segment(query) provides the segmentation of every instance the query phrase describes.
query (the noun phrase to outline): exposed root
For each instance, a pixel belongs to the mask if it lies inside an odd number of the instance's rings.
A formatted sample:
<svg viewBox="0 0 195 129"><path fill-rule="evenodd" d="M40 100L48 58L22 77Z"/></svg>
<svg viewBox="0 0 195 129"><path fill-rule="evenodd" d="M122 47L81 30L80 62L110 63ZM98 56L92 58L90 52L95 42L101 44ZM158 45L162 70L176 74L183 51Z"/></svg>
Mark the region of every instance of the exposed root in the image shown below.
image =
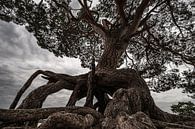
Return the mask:
<svg viewBox="0 0 195 129"><path fill-rule="evenodd" d="M40 74L44 72L41 70L36 71L34 74L31 75L31 76L23 86L18 92L14 100L10 106L9 109L15 109L16 105L17 107L18 102L23 94L32 83L32 81Z"/></svg>
<svg viewBox="0 0 195 129"><path fill-rule="evenodd" d="M182 124L178 124L165 122L160 121L156 120L152 120L152 121L155 125L157 128L165 128L169 127L170 128L175 128L188 129L195 129L195 127L183 125Z"/></svg>
<svg viewBox="0 0 195 129"><path fill-rule="evenodd" d="M86 96L86 92L83 92L83 95L81 95L82 90L80 89L86 88L83 86L87 83L85 81L79 80L76 85L72 93L66 106L75 106L76 102L77 101L81 98Z"/></svg>
<svg viewBox="0 0 195 129"><path fill-rule="evenodd" d="M80 129L90 127L95 124L95 120L96 121L94 117L90 114L86 114L85 116L73 113L68 113L61 111L63 112L59 112L55 113L48 117L48 119L39 126L38 129L48 129L61 128L65 128L65 129L69 127L73 128L77 128Z"/></svg>
<svg viewBox="0 0 195 129"><path fill-rule="evenodd" d="M10 107L10 109L15 109L15 108L17 105L21 97L28 88L29 88L33 81L37 76L41 74L44 75L43 78L47 79L49 83L54 83L60 80L65 80L69 82L70 83L75 84L75 80L77 79L76 75L75 77L68 75L63 74L59 74L49 71L37 70L39 71L37 71L31 75L31 76L18 92L14 100L11 104ZM72 86L65 86L66 90L67 89L73 90L75 88Z"/></svg>
<svg viewBox="0 0 195 129"><path fill-rule="evenodd" d="M10 122L14 122L29 121L33 120L32 121L36 120L45 119L52 114L58 112L62 111L68 113L75 113L83 115L90 114L94 116L95 118L99 118L103 117L100 113L91 108L85 107L55 107L53 108L46 108L28 109L0 109L0 121L5 122L9 121Z"/></svg>
<svg viewBox="0 0 195 129"><path fill-rule="evenodd" d="M49 95L57 92L61 90L61 89L65 89L64 85L65 86L71 86L73 85L65 81L61 80L54 83L50 83L37 88L38 89L33 90L22 102L19 106L18 108L21 109L26 109L37 108L41 108L43 103Z"/></svg>

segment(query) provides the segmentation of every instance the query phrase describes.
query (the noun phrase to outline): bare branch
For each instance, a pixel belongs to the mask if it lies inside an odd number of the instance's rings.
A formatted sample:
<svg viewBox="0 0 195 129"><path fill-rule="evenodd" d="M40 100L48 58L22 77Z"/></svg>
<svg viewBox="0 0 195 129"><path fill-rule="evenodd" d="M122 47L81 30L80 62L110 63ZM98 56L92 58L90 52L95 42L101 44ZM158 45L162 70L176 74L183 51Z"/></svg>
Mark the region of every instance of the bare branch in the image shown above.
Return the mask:
<svg viewBox="0 0 195 129"><path fill-rule="evenodd" d="M39 8L42 4L44 2L42 1L44 0L41 0L38 5Z"/></svg>
<svg viewBox="0 0 195 129"><path fill-rule="evenodd" d="M184 36L181 29L176 20L173 12L173 8L170 2L170 0L166 0L169 7L170 13L173 21L176 26L179 30L181 35L182 35L183 38Z"/></svg>

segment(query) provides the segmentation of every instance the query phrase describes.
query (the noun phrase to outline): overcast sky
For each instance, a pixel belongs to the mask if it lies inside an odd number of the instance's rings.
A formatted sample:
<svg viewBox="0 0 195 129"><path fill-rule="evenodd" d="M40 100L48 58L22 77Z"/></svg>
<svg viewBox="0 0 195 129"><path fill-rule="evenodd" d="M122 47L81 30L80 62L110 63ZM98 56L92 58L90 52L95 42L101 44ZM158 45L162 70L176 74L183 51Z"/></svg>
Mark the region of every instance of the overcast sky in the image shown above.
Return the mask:
<svg viewBox="0 0 195 129"><path fill-rule="evenodd" d="M80 61L76 59L66 58L57 58L51 53L46 50L42 49L36 44L36 40L33 35L27 32L24 27L18 26L12 23L7 23L0 20L0 108L8 108L15 96L17 92L20 88L30 76L34 72L39 69L50 70L56 72L60 72L73 75L87 72L89 70L81 68ZM170 112L170 106L177 103L179 101L187 101L191 100L191 101L195 102L195 101L190 98L185 94L181 93L181 89L172 90L164 93L158 94L153 92L152 95L157 104L162 109L166 111ZM71 93L71 91L63 90L50 96L49 96L44 104L44 107L57 106L63 106L66 104L67 100ZM41 85L44 82L38 78L33 84L31 88L28 90L26 94ZM82 104L82 101L79 103Z"/></svg>

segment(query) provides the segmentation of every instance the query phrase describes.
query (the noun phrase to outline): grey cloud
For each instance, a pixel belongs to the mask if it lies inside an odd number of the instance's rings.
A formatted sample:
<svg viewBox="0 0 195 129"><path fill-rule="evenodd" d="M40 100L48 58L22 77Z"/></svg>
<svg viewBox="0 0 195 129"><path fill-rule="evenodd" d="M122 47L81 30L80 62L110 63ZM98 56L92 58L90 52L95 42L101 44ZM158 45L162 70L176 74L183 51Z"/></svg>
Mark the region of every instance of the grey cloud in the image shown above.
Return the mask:
<svg viewBox="0 0 195 129"><path fill-rule="evenodd" d="M9 44L12 44L13 41L19 37L19 34L16 33L16 29L14 24L12 23L9 24L5 22L1 21L0 22L0 31L1 29L0 34L1 39L3 42L1 43L6 42Z"/></svg>
<svg viewBox="0 0 195 129"><path fill-rule="evenodd" d="M32 73L39 69L50 70L56 72L60 72L68 74L76 74L83 73L87 71L87 69L82 69L80 66L80 61L77 59L63 58L57 58L51 53L46 50L42 49L36 44L36 40L33 35L27 32L24 27L18 26L12 23L7 23L0 20L0 108L8 108L15 96L17 92L25 82L29 78ZM67 96L71 93L68 91L63 92L61 91L58 93L50 96L47 100L45 105L49 106L54 105L54 106L62 104L63 105L67 100ZM42 85L44 81L39 78L38 77L33 84L27 91L24 95L23 98L31 91L37 87ZM60 96L64 96L66 97L58 97Z"/></svg>
<svg viewBox="0 0 195 129"><path fill-rule="evenodd" d="M0 107L5 108L7 108L10 104L14 97L14 96L19 88L19 86L18 86L16 81L12 75L13 75L13 72L5 68L8 68L5 66L0 66Z"/></svg>
<svg viewBox="0 0 195 129"><path fill-rule="evenodd" d="M158 93L151 92L152 97L153 95L154 100L159 107L163 110L169 112L171 112L171 105L174 105L178 103L178 102L182 102L191 101L194 103L195 103L195 100L187 96L189 95L182 93L182 89L173 89L166 92Z"/></svg>
<svg viewBox="0 0 195 129"><path fill-rule="evenodd" d="M47 59L47 56L46 56L40 52L42 51L37 51L37 47L35 41L36 41L35 38L33 38L32 34L30 34L23 28L25 27L20 27L12 23L8 23L0 21L0 51L1 57L8 58L16 58L16 57L20 59L32 58L36 58L37 54L38 55L41 57L45 57L42 59Z"/></svg>

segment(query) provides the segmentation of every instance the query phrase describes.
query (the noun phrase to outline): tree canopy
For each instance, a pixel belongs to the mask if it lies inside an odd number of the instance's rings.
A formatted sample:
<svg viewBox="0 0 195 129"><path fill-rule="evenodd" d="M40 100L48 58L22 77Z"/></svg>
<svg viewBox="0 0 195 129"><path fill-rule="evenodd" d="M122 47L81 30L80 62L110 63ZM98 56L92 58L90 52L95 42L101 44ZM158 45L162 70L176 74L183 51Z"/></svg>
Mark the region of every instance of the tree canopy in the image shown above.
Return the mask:
<svg viewBox="0 0 195 129"><path fill-rule="evenodd" d="M178 113L179 115L183 115L194 116L195 114L195 104L194 104L190 101L186 102L180 102L176 105L172 105L171 108L171 109L174 113Z"/></svg>
<svg viewBox="0 0 195 129"><path fill-rule="evenodd" d="M135 69L140 72L140 74L147 78L153 78L152 84L155 91L162 91L170 89L170 85L174 88L186 80L181 79L181 75L176 68L167 72L167 64L173 64L177 66L185 64L195 65L195 25L194 13L195 1L171 0L154 0L150 1L144 0L99 0L95 1L89 0L42 0L38 1L28 0L0 0L0 19L9 22L13 22L19 25L23 25L31 33L33 33L37 40L38 45L52 52L57 56L63 56L79 58L81 61L83 67L89 67L93 53L98 63L105 48L105 37L116 37L123 38L128 44L128 46L118 62L118 67L125 62L127 66ZM158 80L155 84L153 80ZM131 30L135 29L134 32Z"/></svg>

